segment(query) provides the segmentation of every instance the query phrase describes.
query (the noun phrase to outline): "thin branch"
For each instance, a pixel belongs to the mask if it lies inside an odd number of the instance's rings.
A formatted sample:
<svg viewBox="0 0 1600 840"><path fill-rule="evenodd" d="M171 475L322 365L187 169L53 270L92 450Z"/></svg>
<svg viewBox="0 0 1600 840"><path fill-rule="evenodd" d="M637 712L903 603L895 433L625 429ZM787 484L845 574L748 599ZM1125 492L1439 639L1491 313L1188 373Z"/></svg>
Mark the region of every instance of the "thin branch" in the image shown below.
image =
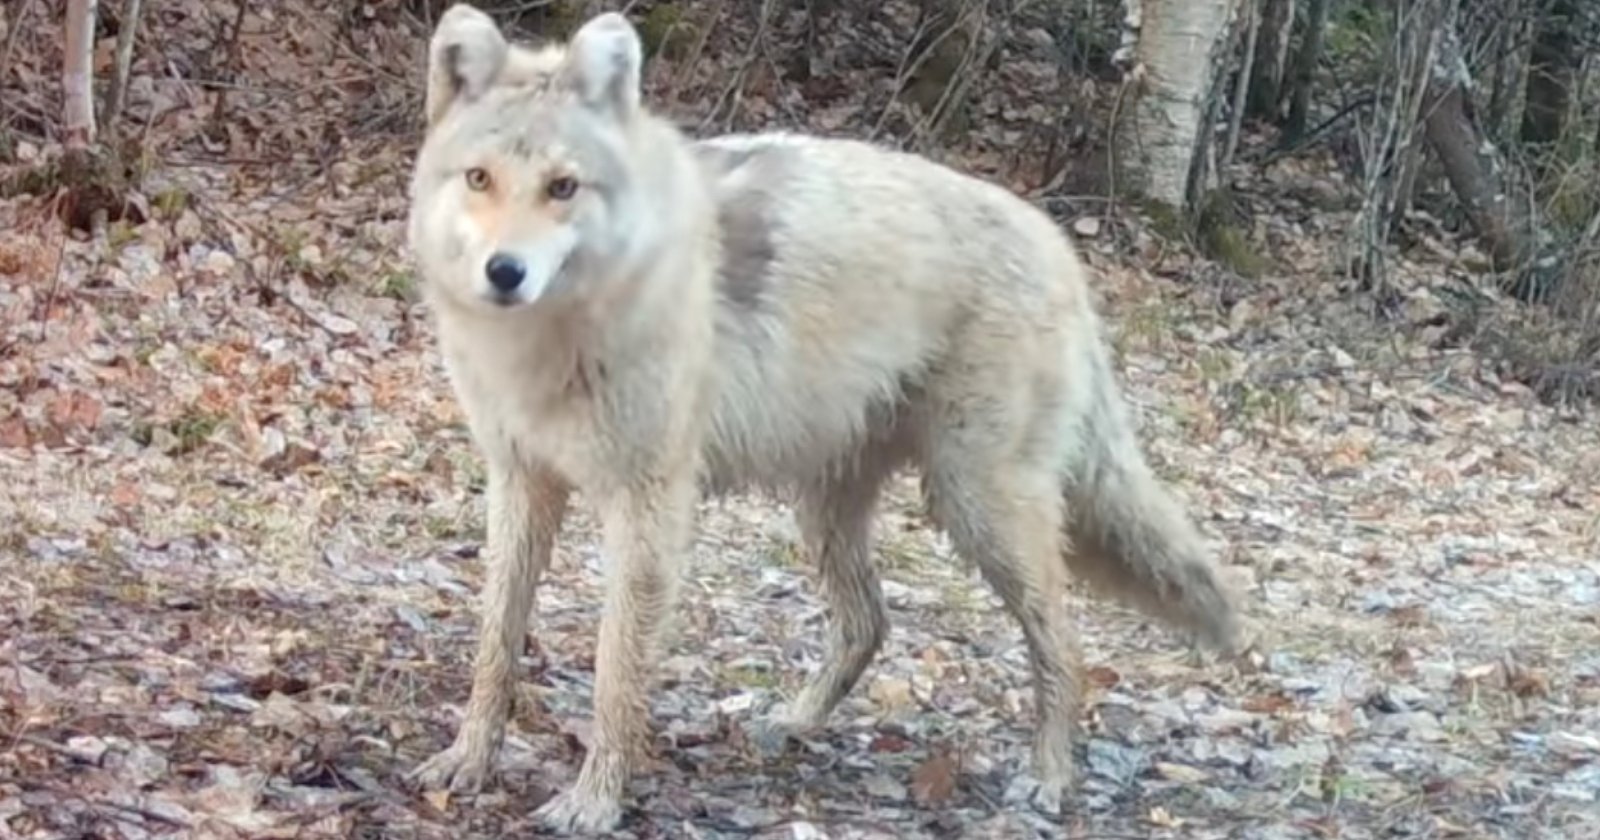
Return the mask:
<svg viewBox="0 0 1600 840"><path fill-rule="evenodd" d="M125 101L137 31L141 18L142 0L124 0L116 51L116 63L100 123L110 131L119 118Z"/></svg>
<svg viewBox="0 0 1600 840"><path fill-rule="evenodd" d="M1235 153L1249 94L1262 14L1261 0L1246 0L1247 12L1250 16L1243 59L1236 84L1229 124L1218 168L1225 168L1231 164Z"/></svg>

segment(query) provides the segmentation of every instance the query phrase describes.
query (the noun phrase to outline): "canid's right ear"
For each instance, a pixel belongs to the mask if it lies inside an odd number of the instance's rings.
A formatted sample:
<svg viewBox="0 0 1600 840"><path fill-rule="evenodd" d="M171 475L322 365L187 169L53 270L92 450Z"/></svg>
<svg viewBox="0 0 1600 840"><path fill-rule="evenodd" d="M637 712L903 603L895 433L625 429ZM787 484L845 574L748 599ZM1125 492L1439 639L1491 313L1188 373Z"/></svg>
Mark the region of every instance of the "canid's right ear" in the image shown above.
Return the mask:
<svg viewBox="0 0 1600 840"><path fill-rule="evenodd" d="M425 99L425 109L428 128L434 126L457 100L469 101L487 90L503 66L508 52L507 42L492 19L485 12L464 3L456 3L449 8L439 20L429 44L429 68Z"/></svg>

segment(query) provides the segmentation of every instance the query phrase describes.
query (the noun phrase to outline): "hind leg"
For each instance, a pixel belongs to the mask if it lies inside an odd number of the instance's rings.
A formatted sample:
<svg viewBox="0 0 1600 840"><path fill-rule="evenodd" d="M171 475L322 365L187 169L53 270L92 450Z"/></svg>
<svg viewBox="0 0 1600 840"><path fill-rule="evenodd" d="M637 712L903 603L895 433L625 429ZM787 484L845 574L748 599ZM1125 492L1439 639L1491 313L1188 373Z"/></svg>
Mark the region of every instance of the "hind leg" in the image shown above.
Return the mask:
<svg viewBox="0 0 1600 840"><path fill-rule="evenodd" d="M871 561L871 521L885 472L875 463L856 470L815 484L801 493L796 512L805 551L817 565L822 593L829 607L827 652L822 663L791 704L763 721L758 727L760 745L769 751L779 748L786 737L820 726L856 683L882 646L889 624L878 577Z"/></svg>
<svg viewBox="0 0 1600 840"><path fill-rule="evenodd" d="M960 554L972 561L1021 626L1029 656L1036 698L1037 727L1033 747L1034 772L1040 785L1034 795L1035 805L1048 812L1059 812L1062 798L1074 784L1073 750L1081 704L1081 656L1066 617L1058 539L1062 512L1056 475L1036 459L992 456L987 448L956 433L935 454L928 487L933 514Z"/></svg>

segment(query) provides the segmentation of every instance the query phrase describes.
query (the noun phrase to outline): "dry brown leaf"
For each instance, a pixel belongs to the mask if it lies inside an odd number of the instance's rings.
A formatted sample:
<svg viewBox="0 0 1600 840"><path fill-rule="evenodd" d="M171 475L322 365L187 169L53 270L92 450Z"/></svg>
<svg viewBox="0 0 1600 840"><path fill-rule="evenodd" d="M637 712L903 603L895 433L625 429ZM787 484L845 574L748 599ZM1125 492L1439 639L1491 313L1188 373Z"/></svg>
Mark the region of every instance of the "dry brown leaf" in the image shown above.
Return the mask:
<svg viewBox="0 0 1600 840"><path fill-rule="evenodd" d="M1294 703L1293 698L1282 692L1274 692L1276 693L1247 697L1239 706L1246 711L1263 714L1274 714L1285 709L1293 707Z"/></svg>
<svg viewBox="0 0 1600 840"><path fill-rule="evenodd" d="M442 813L448 811L451 798L451 792L447 789L425 791L422 796L433 808Z"/></svg>
<svg viewBox="0 0 1600 840"><path fill-rule="evenodd" d="M1090 683L1101 688L1111 688L1121 682L1120 674L1115 670L1107 666L1097 665L1086 670L1086 677Z"/></svg>
<svg viewBox="0 0 1600 840"><path fill-rule="evenodd" d="M947 753L940 753L931 757L916 768L911 775L910 789L913 797L919 804L925 807L941 805L950 798L954 791L957 779L958 767L954 758Z"/></svg>
<svg viewBox="0 0 1600 840"><path fill-rule="evenodd" d="M46 403L46 418L57 431L64 433L92 429L98 424L102 414L102 406L96 398L89 394L80 390L73 389L59 392Z"/></svg>

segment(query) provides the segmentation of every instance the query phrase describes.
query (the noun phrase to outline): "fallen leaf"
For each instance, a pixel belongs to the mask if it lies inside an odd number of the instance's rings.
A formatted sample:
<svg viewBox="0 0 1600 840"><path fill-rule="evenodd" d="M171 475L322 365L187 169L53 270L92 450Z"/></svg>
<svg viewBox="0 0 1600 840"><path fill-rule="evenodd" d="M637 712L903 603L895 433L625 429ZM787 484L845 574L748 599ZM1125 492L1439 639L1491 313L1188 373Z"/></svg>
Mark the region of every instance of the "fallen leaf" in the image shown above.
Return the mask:
<svg viewBox="0 0 1600 840"><path fill-rule="evenodd" d="M1101 688L1110 688L1120 683L1121 679L1120 674L1115 670L1107 666L1099 665L1087 669L1086 676L1090 683Z"/></svg>
<svg viewBox="0 0 1600 840"><path fill-rule="evenodd" d="M1154 767L1161 776L1169 780L1187 784L1198 784L1210 776L1202 769L1186 765L1161 762L1155 762Z"/></svg>
<svg viewBox="0 0 1600 840"><path fill-rule="evenodd" d="M432 790L424 792L423 797L433 808L440 812L447 812L451 798L451 792L447 789L441 789L439 790Z"/></svg>
<svg viewBox="0 0 1600 840"><path fill-rule="evenodd" d="M925 761L913 771L910 785L911 793L916 802L924 807L937 806L948 800L954 791L958 769L955 761L949 754L939 753Z"/></svg>
<svg viewBox="0 0 1600 840"><path fill-rule="evenodd" d="M1183 820L1172 815L1163 807L1158 806L1151 808L1146 819L1153 825L1166 828L1176 828L1183 824Z"/></svg>
<svg viewBox="0 0 1600 840"><path fill-rule="evenodd" d="M885 732L876 734L869 744L869 751L876 753L899 753L910 749L913 745L911 741L899 734Z"/></svg>
<svg viewBox="0 0 1600 840"><path fill-rule="evenodd" d="M1247 711L1264 714L1272 714L1294 706L1293 699L1285 693L1276 692L1271 694L1251 696L1245 699L1241 704L1241 708Z"/></svg>
<svg viewBox="0 0 1600 840"><path fill-rule="evenodd" d="M78 390L70 390L59 393L47 403L45 412L48 420L56 429L64 433L75 431L93 429L98 423L102 414L102 407L98 400L88 393Z"/></svg>
<svg viewBox="0 0 1600 840"><path fill-rule="evenodd" d="M14 414L0 421L0 447L7 448L26 448L31 445L31 437L25 420L18 414Z"/></svg>
<svg viewBox="0 0 1600 840"><path fill-rule="evenodd" d="M871 684L868 694L871 699L880 706L886 709L895 709L910 705L912 701L911 685L909 681L891 677L880 677Z"/></svg>

